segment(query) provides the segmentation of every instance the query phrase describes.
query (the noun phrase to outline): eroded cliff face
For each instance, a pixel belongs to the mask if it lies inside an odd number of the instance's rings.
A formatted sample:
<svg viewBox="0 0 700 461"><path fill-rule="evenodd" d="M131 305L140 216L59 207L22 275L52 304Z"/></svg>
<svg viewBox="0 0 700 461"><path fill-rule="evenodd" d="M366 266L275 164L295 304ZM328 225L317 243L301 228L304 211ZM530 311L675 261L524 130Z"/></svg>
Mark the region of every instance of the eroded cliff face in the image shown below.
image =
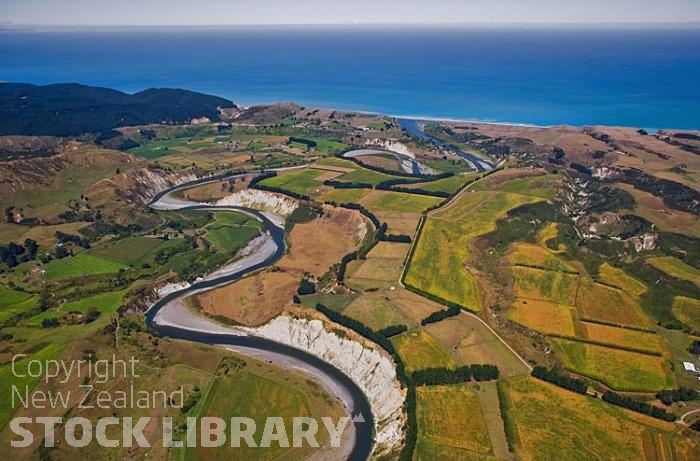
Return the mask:
<svg viewBox="0 0 700 461"><path fill-rule="evenodd" d="M149 202L159 193L170 188L187 182L196 180L197 176L194 171L189 170L184 172L175 173L164 170L145 168L139 168L117 176L113 179L105 180L97 185L107 187L107 182L116 189L117 194L128 201L145 205Z"/></svg>
<svg viewBox="0 0 700 461"><path fill-rule="evenodd" d="M371 405L376 427L375 444L372 456L376 458L399 447L404 439L403 427L404 423L403 406L405 395L397 379L394 362L386 355L373 348L369 347L325 329L322 321L280 316L263 326L254 328L240 328L253 334L301 349L314 355L333 365L352 379L366 395Z"/></svg>
<svg viewBox="0 0 700 461"><path fill-rule="evenodd" d="M299 205L297 201L284 195L255 189L245 189L219 200L214 204L217 206L232 206L245 207L275 214L287 218Z"/></svg>

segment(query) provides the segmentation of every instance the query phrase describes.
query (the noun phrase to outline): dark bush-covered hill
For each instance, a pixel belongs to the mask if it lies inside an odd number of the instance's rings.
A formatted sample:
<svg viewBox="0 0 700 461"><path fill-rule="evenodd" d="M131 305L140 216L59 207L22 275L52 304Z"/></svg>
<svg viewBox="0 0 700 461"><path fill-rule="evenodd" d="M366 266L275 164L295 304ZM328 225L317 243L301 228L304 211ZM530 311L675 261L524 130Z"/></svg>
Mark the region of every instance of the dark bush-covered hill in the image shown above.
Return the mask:
<svg viewBox="0 0 700 461"><path fill-rule="evenodd" d="M133 95L110 89L74 84L59 84L40 86L28 84L0 83L0 135L42 135L67 136L103 131L122 126L156 123L184 123L194 118L205 117L215 121L219 118L218 107L235 107L235 103L222 98L180 89L149 89Z"/></svg>

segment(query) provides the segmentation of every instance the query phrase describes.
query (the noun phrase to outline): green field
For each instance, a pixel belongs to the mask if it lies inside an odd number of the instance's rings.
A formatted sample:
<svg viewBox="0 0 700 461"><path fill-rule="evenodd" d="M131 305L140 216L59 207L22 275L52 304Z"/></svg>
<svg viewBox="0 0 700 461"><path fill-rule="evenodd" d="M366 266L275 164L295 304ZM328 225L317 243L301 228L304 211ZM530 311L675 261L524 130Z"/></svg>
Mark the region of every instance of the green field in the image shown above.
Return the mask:
<svg viewBox="0 0 700 461"><path fill-rule="evenodd" d="M317 143L315 150L320 151L327 153L336 153L342 151L348 147L346 144L338 140L325 138L315 137L308 137L306 136L303 138L311 140Z"/></svg>
<svg viewBox="0 0 700 461"><path fill-rule="evenodd" d="M363 197L361 203L371 211L384 212L419 213L441 202L443 199L435 197L405 193L385 191L374 191Z"/></svg>
<svg viewBox="0 0 700 461"><path fill-rule="evenodd" d="M339 181L350 182L367 183L374 186L384 181L398 178L397 176L393 176L367 169L360 168L336 178Z"/></svg>
<svg viewBox="0 0 700 461"><path fill-rule="evenodd" d="M575 372L603 382L615 390L625 391L654 392L674 386L673 378L667 373L665 360L661 357L616 349L581 342L552 338L551 340L554 350L562 360L567 368Z"/></svg>
<svg viewBox="0 0 700 461"><path fill-rule="evenodd" d="M519 242L512 245L511 251L508 256L508 260L510 264L544 269L552 271L560 271L570 273L577 273L578 271L574 266L566 262L551 251L538 245Z"/></svg>
<svg viewBox="0 0 700 461"><path fill-rule="evenodd" d="M638 299L619 289L598 283L586 278L582 277L575 297L576 301L576 306L582 318L624 325L642 327L651 327L650 321L640 307Z"/></svg>
<svg viewBox="0 0 700 461"><path fill-rule="evenodd" d="M360 321L374 330L379 330L388 326L402 324L407 325L410 327L415 326L415 322L403 314L397 307L393 305L382 296L374 293L366 293L356 299L343 310L343 314Z"/></svg>
<svg viewBox="0 0 700 461"><path fill-rule="evenodd" d="M532 170L525 168L506 168L486 177L470 186L470 189L478 191L495 190L537 197L548 200L551 200L557 197L556 187L556 183L559 178L556 174L544 174L543 170L538 174L538 170Z"/></svg>
<svg viewBox="0 0 700 461"><path fill-rule="evenodd" d="M76 312L85 313L89 308L94 307L105 316L109 316L113 314L121 304L123 299L126 294L126 290L121 291L107 292L83 298L79 300L68 302L60 306L59 311L47 311L33 317L27 322L28 325L39 326L44 318L60 317L71 312Z"/></svg>
<svg viewBox="0 0 700 461"><path fill-rule="evenodd" d="M468 172L472 172L475 170L471 166L464 161L460 159L451 160L449 159L433 159L421 161L421 162L431 168L440 172L453 172L457 173Z"/></svg>
<svg viewBox="0 0 700 461"><path fill-rule="evenodd" d="M260 444L267 417L282 417L288 432L293 428L292 419L296 417L330 417L336 422L341 415L338 403L331 399L319 385L304 375L280 369L262 368L260 363L246 364L246 368L223 377L216 377L206 395L206 401L199 412L200 416L219 417L229 421L232 416L244 416L255 420L255 430L253 438L258 445ZM282 447L276 440L267 448L248 447L242 440L241 446L234 449L236 454L235 459L266 460L287 460L304 459L316 450L306 443L301 447ZM185 460L231 460L231 447L226 448L186 448ZM327 432L323 430L323 423L319 421L319 430L315 436L320 445L328 441ZM287 434L291 442L292 433Z"/></svg>
<svg viewBox="0 0 700 461"><path fill-rule="evenodd" d="M553 182L558 179L557 175L551 174L550 175L534 176L530 177L513 179L498 187L500 191L532 196L552 200L556 197L556 190L553 186Z"/></svg>
<svg viewBox="0 0 700 461"><path fill-rule="evenodd" d="M44 276L48 280L60 280L82 276L102 274L115 273L126 266L123 264L93 255L89 253L81 253L74 256L51 261L44 266L46 272Z"/></svg>
<svg viewBox="0 0 700 461"><path fill-rule="evenodd" d="M456 364L454 358L431 335L424 331L410 331L393 338L392 339L399 355L402 359L408 372L428 368L444 367L451 368L455 368Z"/></svg>
<svg viewBox="0 0 700 461"><path fill-rule="evenodd" d="M547 301L527 299L516 299L511 306L507 314L508 319L536 331L546 334L555 334L565 336L575 336L574 312L572 307L548 302Z"/></svg>
<svg viewBox="0 0 700 461"><path fill-rule="evenodd" d="M647 259L647 263L648 263L659 270L673 277L691 282L700 287L700 270L687 264L680 260L674 257L666 256L668 257L656 257Z"/></svg>
<svg viewBox="0 0 700 461"><path fill-rule="evenodd" d="M320 165L330 167L334 167L346 169L357 170L362 168L352 161L336 157L325 157L314 163Z"/></svg>
<svg viewBox="0 0 700 461"><path fill-rule="evenodd" d="M142 259L160 245L165 242L161 239L142 236L137 236L106 243L97 247L90 251L91 255L100 257L127 265L130 265Z"/></svg>
<svg viewBox="0 0 700 461"><path fill-rule="evenodd" d="M350 294L344 295L321 293L317 292L313 294L302 296L301 299L303 305L313 308L319 303L339 312L343 312L354 300L358 298L358 294Z"/></svg>
<svg viewBox="0 0 700 461"><path fill-rule="evenodd" d="M468 247L469 241L478 236L483 235L495 229L496 221L512 209L525 204L538 202L540 198L508 193L484 192L465 192L454 202L430 216L427 220L415 248L405 279L405 283L418 289L476 311L481 310L481 301L475 280L465 265L469 264L470 253Z"/></svg>
<svg viewBox="0 0 700 461"><path fill-rule="evenodd" d="M255 219L239 213L229 212L216 212L214 222L206 226L206 230L205 239L219 251L229 254L235 253L243 247L251 240L260 234L261 227L261 223Z"/></svg>
<svg viewBox="0 0 700 461"><path fill-rule="evenodd" d="M339 204L346 203L357 203L365 196L371 192L369 189L333 189L326 192L319 197L319 200L326 202L327 201L334 202Z"/></svg>
<svg viewBox="0 0 700 461"><path fill-rule="evenodd" d="M35 307L36 303L36 297L30 294L9 289L3 285L0 285L0 323L19 313L28 311Z"/></svg>
<svg viewBox="0 0 700 461"><path fill-rule="evenodd" d="M675 425L634 413L606 403L601 400L580 395L530 377L519 377L500 380L498 384L503 406L505 408L509 441L513 447L516 458L524 461L559 460L656 461L662 459L674 459L669 457L657 457L657 452L668 454L665 438L676 429Z"/></svg>
<svg viewBox="0 0 700 461"><path fill-rule="evenodd" d="M210 147L217 147L219 142L225 142L230 139L228 135L216 136L216 131L211 127L188 127L184 129L164 130L160 135L163 139L148 141L137 147L128 150L129 153L143 157L152 160L169 155L187 153L203 148Z"/></svg>
<svg viewBox="0 0 700 461"><path fill-rule="evenodd" d="M661 336L653 332L635 330L588 322L581 322L581 329L585 331L584 339L635 350L647 351L652 353L659 354L663 353L661 341Z"/></svg>
<svg viewBox="0 0 700 461"><path fill-rule="evenodd" d="M647 291L646 285L628 274L620 268L614 267L607 263L602 263L598 270L600 276L603 281L620 289L634 296L640 296Z"/></svg>
<svg viewBox="0 0 700 461"><path fill-rule="evenodd" d="M562 272L526 267L515 266L510 268L514 279L514 291L517 297L542 300L564 305L571 304L576 297L578 282L578 276Z"/></svg>
<svg viewBox="0 0 700 461"><path fill-rule="evenodd" d="M211 145L211 143L202 143L190 142L190 138L184 137L186 138L175 138L162 140L151 142L129 150L130 153L152 160L165 156L180 153L186 152Z"/></svg>
<svg viewBox="0 0 700 461"><path fill-rule="evenodd" d="M695 330L700 332L700 300L677 295L674 299L672 312L681 321Z"/></svg>
<svg viewBox="0 0 700 461"><path fill-rule="evenodd" d="M45 343L41 349L19 360L15 364L15 373L13 373L12 365L10 363L0 366L0 394L2 397L0 400L0 430L6 425L19 403L15 397L15 406L12 405L13 386L18 389L21 395L24 395L25 388L31 391L34 387L42 378L41 376L35 378L30 376L27 372L27 368L30 361L35 360L44 362L44 368L46 360L54 360L59 354L65 345L61 343Z"/></svg>
<svg viewBox="0 0 700 461"><path fill-rule="evenodd" d="M298 170L288 172L260 181L260 185L277 187L286 190L305 195L311 195L315 193L317 189L320 189L323 185L322 181L315 179L324 174L324 170L309 168Z"/></svg>
<svg viewBox="0 0 700 461"><path fill-rule="evenodd" d="M407 187L411 188L413 187L432 192L444 192L452 194L458 191L466 181L470 179L470 176L461 175L457 174L457 175L452 176L434 181L424 182L409 186L400 186L403 187Z"/></svg>
<svg viewBox="0 0 700 461"><path fill-rule="evenodd" d="M415 457L419 460L460 460L479 459L492 453L492 448L486 421L482 412L478 396L467 383L458 385L417 387L417 405L418 439Z"/></svg>

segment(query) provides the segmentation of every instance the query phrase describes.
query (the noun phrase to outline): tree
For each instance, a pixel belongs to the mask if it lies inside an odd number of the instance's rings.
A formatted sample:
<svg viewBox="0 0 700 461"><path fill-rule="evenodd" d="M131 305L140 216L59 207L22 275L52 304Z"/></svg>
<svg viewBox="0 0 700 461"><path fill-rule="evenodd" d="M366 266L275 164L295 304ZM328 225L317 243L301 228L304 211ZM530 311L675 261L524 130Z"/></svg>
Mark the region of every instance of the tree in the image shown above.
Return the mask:
<svg viewBox="0 0 700 461"><path fill-rule="evenodd" d="M583 381L561 374L553 369L549 370L542 366L537 366L532 369L531 375L542 380L552 383L566 389L582 394L587 394L587 386Z"/></svg>
<svg viewBox="0 0 700 461"><path fill-rule="evenodd" d="M90 307L89 307L84 315L83 319L83 323L87 324L91 323L97 319L101 314L101 313L96 307L92 306Z"/></svg>
<svg viewBox="0 0 700 461"><path fill-rule="evenodd" d="M305 295L312 294L316 292L316 288L315 284L307 279L302 279L302 280L298 289L297 293L300 295Z"/></svg>
<svg viewBox="0 0 700 461"><path fill-rule="evenodd" d="M700 396L696 390L685 387L679 387L681 388L670 390L664 390L656 394L656 397L663 403L668 406L672 405L674 402L683 401L688 401L697 400Z"/></svg>
<svg viewBox="0 0 700 461"><path fill-rule="evenodd" d="M32 239L25 239L24 244L25 249L27 253L27 257L29 261L35 259L38 248L38 246L37 242Z"/></svg>
<svg viewBox="0 0 700 461"><path fill-rule="evenodd" d="M58 326L59 322L57 318L53 317L49 317L47 318L43 318L41 324L42 328L53 328Z"/></svg>
<svg viewBox="0 0 700 461"><path fill-rule="evenodd" d="M15 207L13 206L9 206L5 208L5 211L7 223L11 223L12 225L15 221L14 220L14 215L13 211Z"/></svg>
<svg viewBox="0 0 700 461"><path fill-rule="evenodd" d="M688 349L689 351L690 352L695 355L700 355L700 340L695 340L689 347Z"/></svg>
<svg viewBox="0 0 700 461"><path fill-rule="evenodd" d="M39 293L39 297L37 301L36 307L39 312L43 312L49 309L51 305L50 300L51 296L48 290L44 289Z"/></svg>
<svg viewBox="0 0 700 461"><path fill-rule="evenodd" d="M60 245L56 247L55 252L55 256L57 259L61 259L66 257L70 254L68 250L66 249L64 245Z"/></svg>

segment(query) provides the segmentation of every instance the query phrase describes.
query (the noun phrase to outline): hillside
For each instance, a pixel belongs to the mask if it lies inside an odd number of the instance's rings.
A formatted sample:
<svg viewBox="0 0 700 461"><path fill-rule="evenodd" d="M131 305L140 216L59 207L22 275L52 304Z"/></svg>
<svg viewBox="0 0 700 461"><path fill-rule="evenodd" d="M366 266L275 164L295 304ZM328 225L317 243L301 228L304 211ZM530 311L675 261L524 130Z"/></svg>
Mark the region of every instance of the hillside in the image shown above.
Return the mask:
<svg viewBox="0 0 700 461"><path fill-rule="evenodd" d="M186 123L195 118L205 117L211 120L218 120L220 107L228 108L236 107L234 103L226 99L185 90L164 88L147 90L133 94L129 94L110 89L74 84L59 84L42 86L12 83L0 83L0 135L37 135L70 136L110 130L115 127L156 123Z"/></svg>

